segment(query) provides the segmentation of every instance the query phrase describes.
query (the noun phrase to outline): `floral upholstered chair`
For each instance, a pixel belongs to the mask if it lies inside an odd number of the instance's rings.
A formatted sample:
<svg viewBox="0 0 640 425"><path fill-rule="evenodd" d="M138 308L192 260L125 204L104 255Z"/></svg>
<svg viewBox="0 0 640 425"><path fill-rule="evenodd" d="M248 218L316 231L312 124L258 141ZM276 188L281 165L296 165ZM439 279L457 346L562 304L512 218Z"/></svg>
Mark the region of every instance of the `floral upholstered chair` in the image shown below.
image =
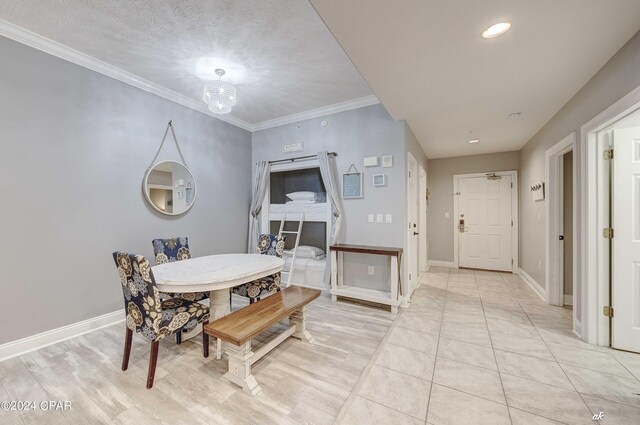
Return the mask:
<svg viewBox="0 0 640 425"><path fill-rule="evenodd" d="M232 288L232 293L241 296L249 298L251 304L265 296L270 295L276 292L280 291L281 277L281 272L258 279L248 283ZM259 236L258 253L265 255L274 255L278 257L282 257L285 245L285 236L269 234L263 234Z"/></svg>
<svg viewBox="0 0 640 425"><path fill-rule="evenodd" d="M191 330L200 323L208 324L210 315L209 308L198 302L175 298L165 300L161 300L149 262L145 257L123 252L114 252L113 257L116 264L123 292L126 316L126 331L122 370L126 371L128 367L133 331L139 333L151 343L151 350L146 389L153 387L160 340L172 334ZM208 358L209 350L209 339L207 334L203 332L203 356Z"/></svg>
<svg viewBox="0 0 640 425"><path fill-rule="evenodd" d="M191 258L187 237L175 237L177 238L159 239L154 239L152 242L155 256L155 260L157 265L171 262L189 259ZM197 292L195 293L161 293L161 298L165 299L172 298L180 298L192 301L200 301L209 297L209 292Z"/></svg>

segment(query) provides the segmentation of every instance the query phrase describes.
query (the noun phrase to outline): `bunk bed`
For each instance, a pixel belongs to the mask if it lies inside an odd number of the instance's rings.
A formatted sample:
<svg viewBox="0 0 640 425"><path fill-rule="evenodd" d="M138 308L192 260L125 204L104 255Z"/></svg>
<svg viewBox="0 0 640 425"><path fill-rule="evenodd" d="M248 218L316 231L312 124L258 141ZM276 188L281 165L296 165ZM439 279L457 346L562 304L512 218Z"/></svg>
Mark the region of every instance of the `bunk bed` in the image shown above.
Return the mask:
<svg viewBox="0 0 640 425"><path fill-rule="evenodd" d="M283 283L290 282L296 285L325 290L330 290L330 285L325 280L328 261L326 257L332 220L331 206L326 199L326 192L317 160L311 160L272 165L269 185L262 207L262 227L275 234L282 233L287 236L284 255L285 263L282 279Z"/></svg>

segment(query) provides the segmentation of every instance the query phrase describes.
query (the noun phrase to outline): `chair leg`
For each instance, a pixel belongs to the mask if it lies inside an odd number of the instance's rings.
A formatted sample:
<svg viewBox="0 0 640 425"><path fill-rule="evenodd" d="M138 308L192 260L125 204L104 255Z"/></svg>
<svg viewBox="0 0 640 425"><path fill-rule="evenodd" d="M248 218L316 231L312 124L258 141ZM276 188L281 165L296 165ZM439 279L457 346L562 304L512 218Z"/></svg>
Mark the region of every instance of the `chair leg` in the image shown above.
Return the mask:
<svg viewBox="0 0 640 425"><path fill-rule="evenodd" d="M176 333L176 342L178 345L181 344L182 340L181 333L180 331Z"/></svg>
<svg viewBox="0 0 640 425"><path fill-rule="evenodd" d="M255 299L253 298L249 298L250 305L251 303L252 305L255 301Z"/></svg>
<svg viewBox="0 0 640 425"><path fill-rule="evenodd" d="M130 356L132 340L133 331L131 329L127 328L126 327L125 342L122 365L122 370L125 371L127 370Z"/></svg>
<svg viewBox="0 0 640 425"><path fill-rule="evenodd" d="M154 381L156 367L158 356L159 345L159 341L151 342L151 348L149 364L147 381L146 388L148 389L152 388Z"/></svg>
<svg viewBox="0 0 640 425"><path fill-rule="evenodd" d="M203 356L208 359L209 353L209 335L205 332L204 327L204 326L208 324L210 322L207 320L202 322L203 328L203 333L202 331L203 339Z"/></svg>

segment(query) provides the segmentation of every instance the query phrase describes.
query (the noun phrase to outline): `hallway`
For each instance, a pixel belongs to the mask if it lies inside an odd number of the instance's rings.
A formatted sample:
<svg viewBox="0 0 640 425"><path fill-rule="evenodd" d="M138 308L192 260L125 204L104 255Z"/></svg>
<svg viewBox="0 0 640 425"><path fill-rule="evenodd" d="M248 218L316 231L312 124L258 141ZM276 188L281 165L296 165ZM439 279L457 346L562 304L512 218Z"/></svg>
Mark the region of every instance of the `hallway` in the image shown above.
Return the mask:
<svg viewBox="0 0 640 425"><path fill-rule="evenodd" d="M601 424L636 424L640 417L640 356L587 344L577 339L571 331L571 310L546 305L518 275L432 267L424 276L409 309L402 310L359 382L338 419L342 424L379 423L440 425L453 424L594 424L593 416L603 411ZM393 361L399 358L408 359L402 362Z"/></svg>

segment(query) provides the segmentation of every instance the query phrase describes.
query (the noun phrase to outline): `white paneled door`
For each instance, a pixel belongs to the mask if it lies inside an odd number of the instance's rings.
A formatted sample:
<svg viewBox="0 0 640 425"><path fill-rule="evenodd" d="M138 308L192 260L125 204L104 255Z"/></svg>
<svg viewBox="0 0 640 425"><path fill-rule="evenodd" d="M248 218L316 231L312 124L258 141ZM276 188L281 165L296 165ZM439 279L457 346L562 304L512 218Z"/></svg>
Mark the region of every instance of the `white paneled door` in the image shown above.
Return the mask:
<svg viewBox="0 0 640 425"><path fill-rule="evenodd" d="M512 175L490 176L458 178L458 215L456 219L456 226L458 241L458 263L459 267L506 271L511 272L513 267L512 244L513 219L512 213Z"/></svg>
<svg viewBox="0 0 640 425"><path fill-rule="evenodd" d="M613 310L611 344L615 348L631 351L640 352L640 127L614 130L613 149L612 225L614 232L612 243L612 290L611 297Z"/></svg>

